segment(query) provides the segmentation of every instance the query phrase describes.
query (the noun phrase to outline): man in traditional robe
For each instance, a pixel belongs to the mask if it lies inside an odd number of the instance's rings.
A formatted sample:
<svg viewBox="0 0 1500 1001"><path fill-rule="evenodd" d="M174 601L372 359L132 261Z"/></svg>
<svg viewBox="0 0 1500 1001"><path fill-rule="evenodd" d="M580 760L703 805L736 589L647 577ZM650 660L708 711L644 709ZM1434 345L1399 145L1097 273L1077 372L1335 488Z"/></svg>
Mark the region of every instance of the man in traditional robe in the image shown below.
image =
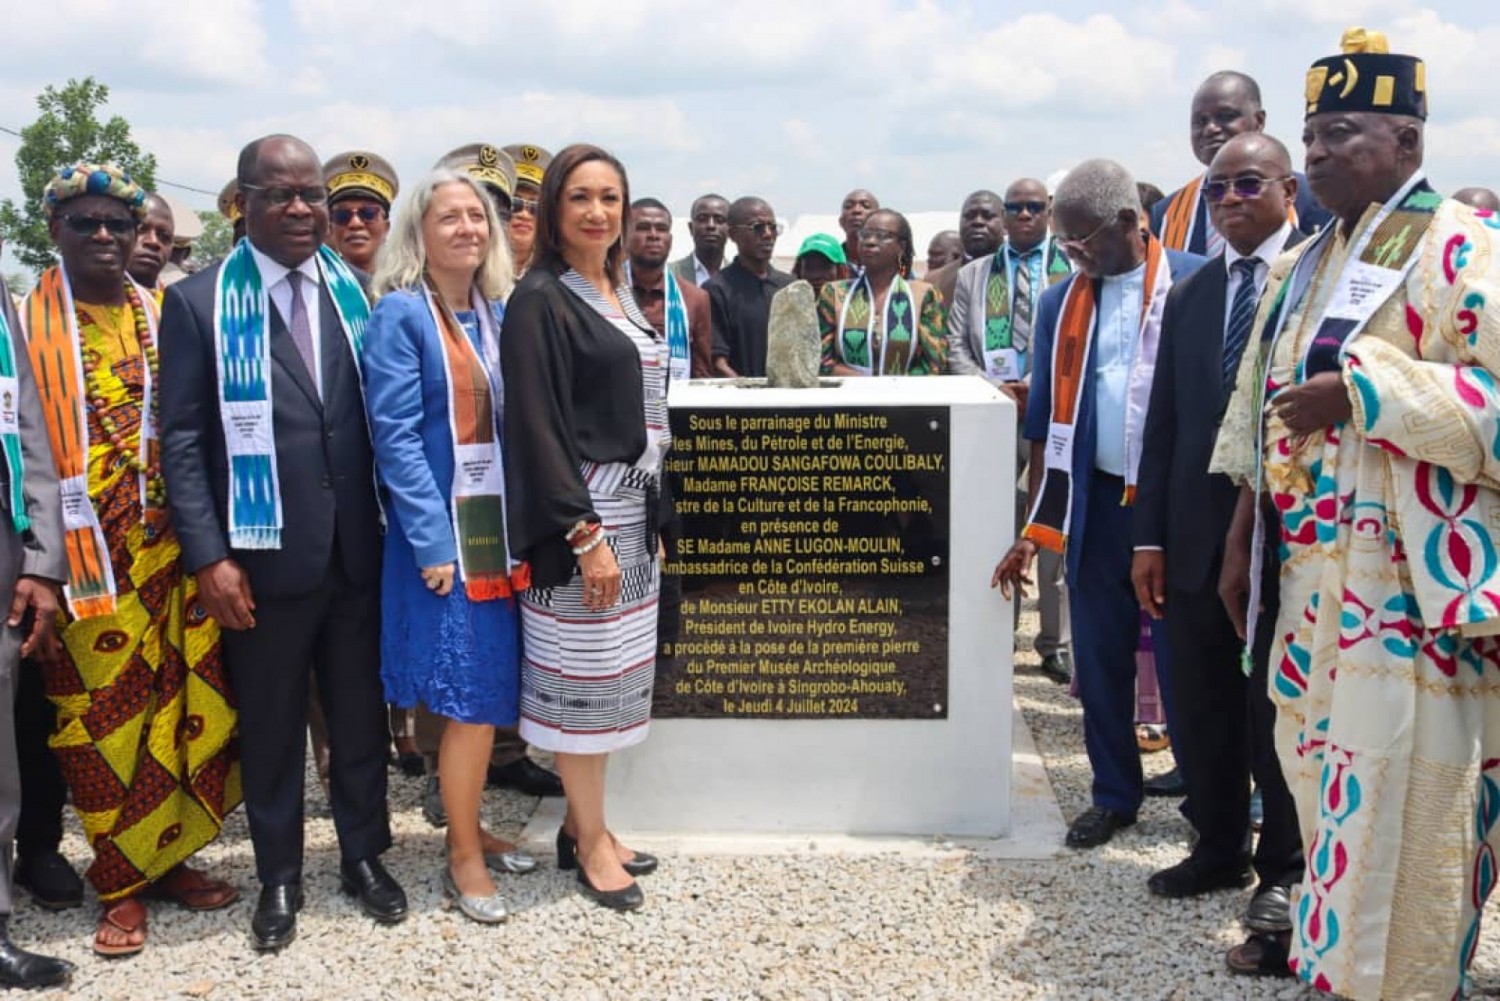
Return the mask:
<svg viewBox="0 0 1500 1001"><path fill-rule="evenodd" d="M1133 823L1144 794L1142 770L1134 732L1136 660L1142 613L1130 581L1132 507L1162 314L1169 288L1201 265L1203 259L1166 250L1146 230L1134 178L1116 162L1092 159L1072 170L1059 185L1052 208L1056 238L1078 271L1040 295L1035 321L1024 434L1031 443L1027 492L1033 503L1024 531L995 569L993 582L1007 599L1025 583L1040 547L1062 552L1075 620L1073 633L1074 661L1084 714L1085 743L1093 773L1092 806L1071 823L1066 844L1077 849L1099 846ZM1151 630L1158 664L1169 659L1166 633L1159 623Z"/></svg>
<svg viewBox="0 0 1500 1001"><path fill-rule="evenodd" d="M1235 71L1220 71L1209 76L1195 92L1190 109L1190 141L1194 156L1206 168L1226 141L1242 132L1264 130L1266 120L1259 85L1251 76ZM1200 175L1169 196L1155 203L1150 210L1151 230L1169 248L1214 258L1223 252L1223 239L1214 226L1201 189L1204 176ZM1312 234L1329 219L1329 212L1316 203L1300 175L1296 175L1301 186L1289 220L1304 233Z"/></svg>
<svg viewBox="0 0 1500 1001"><path fill-rule="evenodd" d="M1278 943L1292 970L1315 988L1361 1001L1456 997L1465 992L1485 901L1495 882L1500 802L1500 573L1493 528L1500 520L1500 388L1500 218L1438 195L1422 172L1427 95L1425 67L1416 57L1391 54L1383 34L1351 28L1338 54L1316 61L1307 74L1304 140L1308 181L1336 221L1274 266L1218 441L1212 466L1245 484L1228 540L1221 589L1232 618L1253 636L1259 611L1252 539L1269 531L1281 540L1282 570L1269 666L1279 757L1297 807L1307 859L1293 907L1294 929Z"/></svg>

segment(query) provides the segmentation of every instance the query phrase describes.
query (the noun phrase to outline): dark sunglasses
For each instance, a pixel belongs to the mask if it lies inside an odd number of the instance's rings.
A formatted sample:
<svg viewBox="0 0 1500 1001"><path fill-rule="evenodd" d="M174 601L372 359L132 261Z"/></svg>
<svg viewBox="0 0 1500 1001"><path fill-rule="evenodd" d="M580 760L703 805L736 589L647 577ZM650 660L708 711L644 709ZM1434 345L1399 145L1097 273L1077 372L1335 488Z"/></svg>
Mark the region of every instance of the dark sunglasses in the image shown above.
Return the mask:
<svg viewBox="0 0 1500 1001"><path fill-rule="evenodd" d="M525 212L534 216L538 215L540 202L536 199L530 199L517 196L513 199L511 210L512 215L519 214Z"/></svg>
<svg viewBox="0 0 1500 1001"><path fill-rule="evenodd" d="M1261 195L1267 185L1274 182L1287 181L1289 177L1266 178L1256 175L1242 175L1229 180L1210 180L1203 185L1203 194L1209 202L1218 203L1222 201L1231 189L1237 197L1244 199L1252 199Z"/></svg>
<svg viewBox="0 0 1500 1001"><path fill-rule="evenodd" d="M377 206L362 206L358 208L344 207L336 208L331 211L331 218L334 223L341 226L349 224L356 215L365 223L370 223L386 215L385 210Z"/></svg>
<svg viewBox="0 0 1500 1001"><path fill-rule="evenodd" d="M97 233L101 226L111 235L118 236L136 232L138 225L134 219L113 217L107 218L88 216L65 215L60 218L74 233L83 236L92 236Z"/></svg>
<svg viewBox="0 0 1500 1001"><path fill-rule="evenodd" d="M284 207L299 199L309 206L320 205L326 203L328 196L327 187L317 186L302 188L286 186L274 186L270 187L241 183L240 189L246 191L260 192L272 206Z"/></svg>
<svg viewBox="0 0 1500 1001"><path fill-rule="evenodd" d="M733 224L730 228L749 230L760 236L780 236L784 231L783 226L778 222L763 221L751 224Z"/></svg>
<svg viewBox="0 0 1500 1001"><path fill-rule="evenodd" d="M1048 204L1044 201L1008 201L1004 203L1004 211L1008 216L1017 217L1026 212L1033 216L1039 216L1046 211Z"/></svg>

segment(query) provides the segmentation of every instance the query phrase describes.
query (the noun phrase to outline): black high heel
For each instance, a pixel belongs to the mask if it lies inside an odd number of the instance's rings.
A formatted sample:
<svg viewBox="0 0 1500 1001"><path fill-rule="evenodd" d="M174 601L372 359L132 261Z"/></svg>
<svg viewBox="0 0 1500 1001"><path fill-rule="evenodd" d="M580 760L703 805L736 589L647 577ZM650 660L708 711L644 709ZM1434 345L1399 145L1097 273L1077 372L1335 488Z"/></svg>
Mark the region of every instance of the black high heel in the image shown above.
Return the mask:
<svg viewBox="0 0 1500 1001"><path fill-rule="evenodd" d="M600 890L593 886L582 866L577 867L577 881L583 894L606 908L618 911L629 911L638 909L644 905L644 895L639 885L633 882L628 886L619 890L609 891Z"/></svg>
<svg viewBox="0 0 1500 1001"><path fill-rule="evenodd" d="M577 840L560 827L556 837L557 868L561 871L571 871L577 868ZM634 851L632 859L621 863L627 873L633 877L643 876L655 872L659 865L658 857L638 851Z"/></svg>

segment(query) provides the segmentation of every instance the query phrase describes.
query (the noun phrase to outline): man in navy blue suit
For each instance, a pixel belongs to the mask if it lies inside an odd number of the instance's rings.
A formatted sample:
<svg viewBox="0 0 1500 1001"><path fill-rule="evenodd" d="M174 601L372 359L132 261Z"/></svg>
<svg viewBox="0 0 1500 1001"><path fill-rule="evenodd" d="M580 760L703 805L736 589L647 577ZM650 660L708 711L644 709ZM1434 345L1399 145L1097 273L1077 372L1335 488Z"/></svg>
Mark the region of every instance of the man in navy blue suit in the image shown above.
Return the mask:
<svg viewBox="0 0 1500 1001"><path fill-rule="evenodd" d="M1263 132L1266 120L1259 85L1251 76L1235 71L1219 71L1209 76L1194 94L1190 115L1190 140L1194 156L1206 170L1216 154L1231 137L1245 132ZM1169 248L1213 258L1222 253L1224 240L1214 225L1202 188L1204 175L1200 175L1151 207L1150 229ZM1297 173L1298 190L1287 219L1304 234L1314 234L1331 216L1312 196L1304 178Z"/></svg>
<svg viewBox="0 0 1500 1001"><path fill-rule="evenodd" d="M1032 443L1028 495L1033 506L1024 532L997 566L993 582L1007 598L1029 581L1030 566L1041 546L1062 552L1074 619L1075 674L1084 711L1085 741L1093 773L1092 806L1071 823L1067 845L1087 849L1107 842L1117 830L1133 824L1143 795L1142 771L1134 733L1136 651L1141 611L1131 581L1133 495L1166 295L1171 286L1203 264L1203 258L1167 250L1147 232L1135 180L1121 165L1105 159L1079 164L1058 186L1053 205L1053 232L1077 270L1038 299L1024 437ZM1165 630L1153 624L1153 643L1159 668L1171 661Z"/></svg>

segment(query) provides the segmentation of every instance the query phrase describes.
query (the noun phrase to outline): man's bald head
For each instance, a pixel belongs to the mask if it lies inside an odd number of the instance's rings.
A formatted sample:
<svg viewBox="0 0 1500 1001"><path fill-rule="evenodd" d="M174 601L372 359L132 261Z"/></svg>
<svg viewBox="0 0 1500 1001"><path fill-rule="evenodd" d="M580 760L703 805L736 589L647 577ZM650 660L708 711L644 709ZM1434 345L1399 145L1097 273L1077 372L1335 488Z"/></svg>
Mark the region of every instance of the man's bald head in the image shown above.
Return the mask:
<svg viewBox="0 0 1500 1001"><path fill-rule="evenodd" d="M1293 176L1289 151L1279 140L1263 133L1243 133L1226 141L1209 165L1204 191L1207 198L1211 222L1238 254L1250 257L1287 224L1290 206L1296 198L1297 179Z"/></svg>
<svg viewBox="0 0 1500 1001"><path fill-rule="evenodd" d="M1494 212L1500 212L1500 197L1492 190L1485 187L1472 186L1460 189L1454 193L1453 198L1458 201L1477 209L1482 209Z"/></svg>
<svg viewBox="0 0 1500 1001"><path fill-rule="evenodd" d="M1231 137L1220 149L1219 156L1232 151L1263 164L1266 169L1273 169L1279 172L1277 176L1292 174L1292 162L1289 150L1278 138L1263 132L1251 132ZM1214 173L1214 166L1210 163L1210 173Z"/></svg>

